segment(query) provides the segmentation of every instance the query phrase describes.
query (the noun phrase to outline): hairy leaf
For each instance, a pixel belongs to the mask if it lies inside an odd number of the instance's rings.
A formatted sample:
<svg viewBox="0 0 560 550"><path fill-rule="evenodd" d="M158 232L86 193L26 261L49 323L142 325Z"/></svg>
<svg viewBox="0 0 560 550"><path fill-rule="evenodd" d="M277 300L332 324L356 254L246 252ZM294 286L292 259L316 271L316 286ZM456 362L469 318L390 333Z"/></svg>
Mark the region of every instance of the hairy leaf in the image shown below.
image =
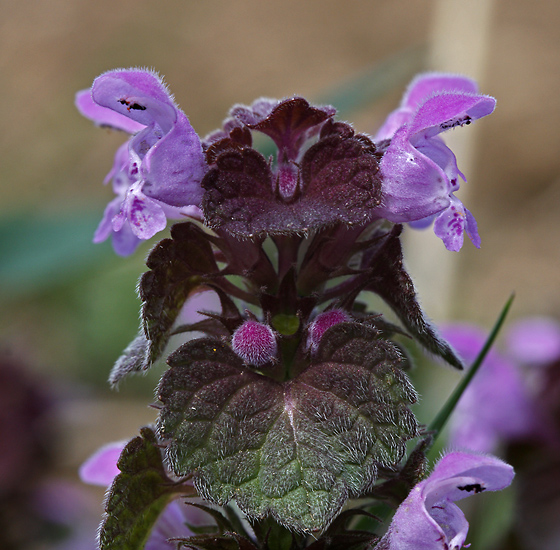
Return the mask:
<svg viewBox="0 0 560 550"><path fill-rule="evenodd" d="M116 362L111 371L109 378L109 382L112 386L116 386L120 380L129 374L140 372L146 369L149 362L147 357L149 344L142 330L134 340L130 343Z"/></svg>
<svg viewBox="0 0 560 550"><path fill-rule="evenodd" d="M324 226L337 221L351 225L363 225L373 219L373 211L381 202L381 184L378 172L380 155L376 154L375 145L364 135L355 135L351 127L342 123L333 123L328 121L321 132L322 139L307 151L302 161L301 175L306 199L323 217Z"/></svg>
<svg viewBox="0 0 560 550"><path fill-rule="evenodd" d="M161 355L172 333L173 326L189 294L202 284L218 271L209 237L193 223L187 222L174 225L171 230L171 239L164 239L155 246L149 255L146 263L150 270L142 275L139 284L138 291L142 301L141 318L142 325L140 333L125 350L114 366L109 379L111 384L115 385L128 374L147 370Z"/></svg>
<svg viewBox="0 0 560 550"><path fill-rule="evenodd" d="M121 472L115 479L109 491L105 504L105 515L99 531L99 544L101 550L138 550L142 548L156 520L168 502L171 494L172 483L166 476L159 447L155 435L151 429L143 428L140 435L130 441L124 449L117 464Z"/></svg>
<svg viewBox="0 0 560 550"><path fill-rule="evenodd" d="M463 369L463 364L449 343L441 337L425 316L417 300L416 294L412 280L404 268L401 244L399 238L402 229L402 225L396 225L391 232L378 241L378 245L372 249L366 257L364 268L369 268L367 284L364 289L374 292L381 296L394 311L414 338L429 351L441 357L451 365L459 369Z"/></svg>
<svg viewBox="0 0 560 550"><path fill-rule="evenodd" d="M159 398L163 405L158 422L159 436L169 441L166 458L177 475L193 474L197 489L204 498L219 504L234 500L249 517L261 519L270 515L287 528L306 532L322 530L331 522L347 500L368 490L376 480L378 467L393 468L403 456L405 441L417 435L417 422L408 407L417 397L400 366L400 355L390 343L377 338L378 333L369 327L355 323L345 323L331 328L326 332L314 363L295 379L282 384L245 368L241 360L225 343L212 339L203 339L187 343L168 358L169 368L159 386Z"/></svg>
<svg viewBox="0 0 560 550"><path fill-rule="evenodd" d="M267 235L305 234L315 230L340 223L350 225L363 224L374 218L374 208L380 204L381 188L378 172L379 157L372 142L364 136L354 136L353 130L348 125L335 124L329 125L324 137L307 151L303 159L299 175L301 187L299 197L289 202L284 202L274 191L275 178L268 162L260 153L250 148L232 148L221 153L202 181L202 185L206 190L203 201L206 222L210 227L219 228L239 237L251 239Z"/></svg>

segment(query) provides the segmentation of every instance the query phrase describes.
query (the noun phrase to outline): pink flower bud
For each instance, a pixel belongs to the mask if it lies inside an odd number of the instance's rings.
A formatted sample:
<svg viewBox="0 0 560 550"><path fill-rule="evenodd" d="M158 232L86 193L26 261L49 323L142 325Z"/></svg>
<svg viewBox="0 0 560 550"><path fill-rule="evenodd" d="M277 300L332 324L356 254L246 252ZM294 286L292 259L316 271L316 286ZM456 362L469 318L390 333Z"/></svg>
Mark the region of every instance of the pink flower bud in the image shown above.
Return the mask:
<svg viewBox="0 0 560 550"><path fill-rule="evenodd" d="M315 353L326 330L333 326L343 322L347 322L351 320L350 315L343 310L339 309L333 309L320 314L315 319L308 327L308 337L307 344L313 353Z"/></svg>
<svg viewBox="0 0 560 550"><path fill-rule="evenodd" d="M232 339L232 349L238 355L248 364L259 367L271 361L277 354L277 345L275 333L269 326L256 321L248 320L243 323L234 333Z"/></svg>

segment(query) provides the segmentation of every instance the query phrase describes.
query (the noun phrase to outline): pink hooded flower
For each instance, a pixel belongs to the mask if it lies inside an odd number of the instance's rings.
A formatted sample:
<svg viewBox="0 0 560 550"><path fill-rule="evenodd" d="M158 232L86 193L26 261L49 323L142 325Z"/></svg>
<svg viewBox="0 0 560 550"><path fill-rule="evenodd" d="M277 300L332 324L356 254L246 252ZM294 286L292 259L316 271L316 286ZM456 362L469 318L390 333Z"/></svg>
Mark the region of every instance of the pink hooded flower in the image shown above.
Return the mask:
<svg viewBox="0 0 560 550"><path fill-rule="evenodd" d="M379 167L383 177L383 199L379 211L382 216L393 222L418 222L429 223L435 217L434 231L443 241L447 249L457 251L462 247L464 230L475 246L481 247L475 219L454 194L459 188L459 178L466 179L458 169L455 156L438 135L449 129L468 124L491 113L495 107L495 98L478 94L476 82L463 76L434 73L428 73L419 76L413 80L404 96L400 107L390 115L375 137L375 141L390 140Z"/></svg>
<svg viewBox="0 0 560 550"><path fill-rule="evenodd" d="M463 547L468 531L468 523L463 513L454 502L464 498L487 490L492 491L502 490L511 484L514 474L513 468L496 457L458 452L454 452L446 455L437 463L431 475L416 485L396 511L387 533L376 547L377 550L458 550Z"/></svg>
<svg viewBox="0 0 560 550"><path fill-rule="evenodd" d="M113 190L117 196L107 207L103 218L94 236L94 242L102 242L112 233L114 250L121 255L131 254L142 240L147 240L166 227L167 218L180 218L186 215L202 216L198 208L202 198L202 189L200 183L207 169L200 140L185 115L175 104L162 81L154 72L136 69L109 71L96 78L91 89L78 92L76 99L76 106L82 114L102 126L108 126L133 134L129 141L118 149L112 169L105 180L113 180Z"/></svg>

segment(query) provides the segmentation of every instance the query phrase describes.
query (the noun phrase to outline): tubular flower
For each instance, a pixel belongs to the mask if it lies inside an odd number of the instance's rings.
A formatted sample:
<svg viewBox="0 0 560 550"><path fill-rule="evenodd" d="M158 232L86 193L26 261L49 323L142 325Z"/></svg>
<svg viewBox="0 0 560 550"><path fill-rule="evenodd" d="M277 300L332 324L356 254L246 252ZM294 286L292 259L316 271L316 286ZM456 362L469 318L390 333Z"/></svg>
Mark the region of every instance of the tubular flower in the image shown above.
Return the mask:
<svg viewBox="0 0 560 550"><path fill-rule="evenodd" d="M468 531L468 523L462 511L454 502L486 490L492 491L501 490L510 485L514 475L513 467L495 457L457 452L453 452L446 455L437 463L431 475L415 486L397 510L387 533L376 547L379 550L458 550L463 547Z"/></svg>
<svg viewBox="0 0 560 550"><path fill-rule="evenodd" d="M459 177L466 181L464 176L458 169L455 156L438 135L451 128L466 125L491 113L495 107L495 98L477 93L477 84L472 80L463 76L429 73L414 78L405 94L400 107L390 115L375 137L375 141L388 140L380 166L383 182L383 199L379 211L382 216L395 223L429 221L435 217L434 231L443 241L447 249L457 251L462 247L464 230L476 247L481 247L475 219L454 194L459 188Z"/></svg>
<svg viewBox="0 0 560 550"><path fill-rule="evenodd" d="M102 126L108 126L133 134L126 144L118 149L112 169L105 180L113 180L113 190L117 196L107 207L103 218L94 236L94 242L104 241L112 232L115 251L121 255L131 254L142 240L148 239L166 227L167 217L178 218L187 215L201 216L198 209L202 198L202 190L200 183L207 169L200 141L185 115L175 104L162 81L156 74L145 70L132 69L110 71L99 76L94 82L91 90L83 90L77 94L76 105L82 114Z"/></svg>

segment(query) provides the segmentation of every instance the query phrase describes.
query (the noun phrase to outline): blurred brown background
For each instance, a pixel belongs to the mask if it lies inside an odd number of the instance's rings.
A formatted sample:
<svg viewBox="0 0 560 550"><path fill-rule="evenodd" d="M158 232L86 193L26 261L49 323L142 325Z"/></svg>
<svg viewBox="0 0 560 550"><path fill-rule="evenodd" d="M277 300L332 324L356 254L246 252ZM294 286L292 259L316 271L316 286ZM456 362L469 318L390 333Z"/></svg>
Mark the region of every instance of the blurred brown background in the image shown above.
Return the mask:
<svg viewBox="0 0 560 550"><path fill-rule="evenodd" d="M280 97L298 93L316 101L401 51L426 53L423 68L440 69L433 53L434 35L439 35L439 52L458 51L457 60L446 70L468 71L471 52L476 52L479 26L488 25L482 56L475 64L482 91L499 99L496 113L477 124L472 166L459 165L467 174L468 205L478 222L483 244L479 251L468 242L460 253L454 256L450 312L454 317L490 325L512 289L517 293L514 316L539 313L560 316L560 261L560 154L560 6L556 0L437 1L419 0L290 0L274 1L178 0L157 2L144 0L0 0L0 81L2 85L0 148L0 226L0 353L21 362L67 400L57 410L58 420L73 431L61 437L65 450L54 458L59 467L73 475L76 465L105 440L131 437L138 426L156 417L145 405L157 378L130 382L114 400L103 385L112 363L137 330L138 304L134 289L148 245L130 259L114 258L107 243L93 247L90 237L112 192L100 185L124 136L95 128L73 108L74 91L90 86L95 76L115 67L145 66L159 70L201 136L220 125L229 107L236 102L247 103L260 96ZM397 106L406 81L374 104L350 117L359 131L373 133L389 111ZM442 3L458 14L435 23ZM480 9L488 9L486 22L481 21ZM431 234L432 246L444 246Z"/></svg>

